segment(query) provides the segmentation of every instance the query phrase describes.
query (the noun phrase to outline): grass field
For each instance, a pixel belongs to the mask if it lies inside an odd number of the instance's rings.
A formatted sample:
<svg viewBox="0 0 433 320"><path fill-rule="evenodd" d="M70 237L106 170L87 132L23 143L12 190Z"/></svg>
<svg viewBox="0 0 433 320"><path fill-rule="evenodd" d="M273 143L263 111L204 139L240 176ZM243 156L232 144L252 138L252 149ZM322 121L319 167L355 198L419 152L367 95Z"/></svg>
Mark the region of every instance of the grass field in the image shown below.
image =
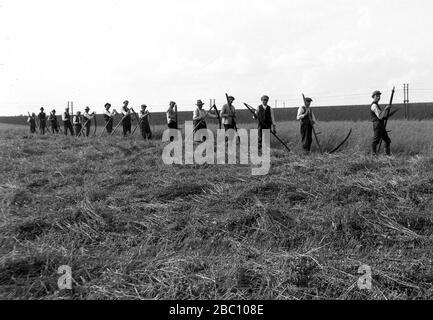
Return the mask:
<svg viewBox="0 0 433 320"><path fill-rule="evenodd" d="M273 140L271 170L266 177L251 176L250 166L241 165L179 165L167 166L162 163L161 127L154 127L156 140L149 142L117 136L101 138L77 139L69 137L29 135L27 127L0 125L0 297L8 299L26 298L41 299L433 299L433 196L433 156L432 149L433 121L394 122L390 123L394 157L373 158L369 154L371 123L332 122L319 124L320 138L326 150L330 150L352 127L354 131L348 144L338 154L302 156L298 146L299 126L291 122L279 124L278 133L295 151L289 155ZM57 270L62 264L72 267L73 290L59 290ZM360 290L357 285L361 264L372 268L372 290Z"/></svg>

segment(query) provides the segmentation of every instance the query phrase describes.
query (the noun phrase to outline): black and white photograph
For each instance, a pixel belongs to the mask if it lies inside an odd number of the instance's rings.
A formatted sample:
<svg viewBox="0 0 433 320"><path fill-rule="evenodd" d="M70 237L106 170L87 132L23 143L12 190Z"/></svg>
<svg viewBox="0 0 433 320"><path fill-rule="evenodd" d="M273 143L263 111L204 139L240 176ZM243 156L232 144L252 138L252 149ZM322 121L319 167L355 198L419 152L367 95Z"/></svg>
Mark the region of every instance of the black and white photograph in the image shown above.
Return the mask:
<svg viewBox="0 0 433 320"><path fill-rule="evenodd" d="M171 319L265 317L273 309L268 303L289 304L302 301L404 301L433 300L433 2L429 0L328 0L221 0L124 0L57 0L0 0L0 300L103 300L155 302L160 315Z"/></svg>

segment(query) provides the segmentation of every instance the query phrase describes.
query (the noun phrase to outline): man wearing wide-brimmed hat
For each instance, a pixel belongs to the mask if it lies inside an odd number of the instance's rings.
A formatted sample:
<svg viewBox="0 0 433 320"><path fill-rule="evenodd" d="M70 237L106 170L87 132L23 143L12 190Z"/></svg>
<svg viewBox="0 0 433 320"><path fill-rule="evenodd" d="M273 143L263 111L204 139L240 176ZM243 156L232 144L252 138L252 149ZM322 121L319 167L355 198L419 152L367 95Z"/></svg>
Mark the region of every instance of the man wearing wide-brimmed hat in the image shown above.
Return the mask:
<svg viewBox="0 0 433 320"><path fill-rule="evenodd" d="M197 106L193 113L193 117L194 135L198 130L203 129L207 129L206 118L210 117L211 118L217 118L217 115L213 113L203 110L203 106L204 104L201 100L197 100L196 106ZM202 140L206 139L205 135Z"/></svg>
<svg viewBox="0 0 433 320"><path fill-rule="evenodd" d="M47 118L43 107L40 108L40 113L38 114L39 124L40 134L44 135L45 134L46 124Z"/></svg>
<svg viewBox="0 0 433 320"><path fill-rule="evenodd" d="M222 120L225 130L234 129L235 131L236 127L236 110L234 106L233 107L233 103L235 99L233 96L229 96L228 99L228 103L223 106L221 110L221 116Z"/></svg>
<svg viewBox="0 0 433 320"><path fill-rule="evenodd" d="M312 136L313 126L316 122L316 119L312 110L310 107L313 100L307 96L305 99L305 106L299 107L297 115L297 120L301 122L301 126L300 128L302 147L305 152L308 153L310 152L312 141Z"/></svg>
<svg viewBox="0 0 433 320"><path fill-rule="evenodd" d="M372 151L374 155L377 155L377 147L382 139L385 143L385 150L387 155L391 154L390 148L391 140L388 135L385 124L387 112L390 108L390 106L386 106L383 110L379 104L382 92L375 90L372 95L373 101L370 108L371 118L373 125L374 135L372 143Z"/></svg>
<svg viewBox="0 0 433 320"><path fill-rule="evenodd" d="M116 109L115 111L114 109L113 112L110 111L111 105L110 103L106 103L104 106L105 110L106 110L103 115L104 116L105 126L106 130L108 134L111 134L113 129L113 121L114 117L117 113Z"/></svg>

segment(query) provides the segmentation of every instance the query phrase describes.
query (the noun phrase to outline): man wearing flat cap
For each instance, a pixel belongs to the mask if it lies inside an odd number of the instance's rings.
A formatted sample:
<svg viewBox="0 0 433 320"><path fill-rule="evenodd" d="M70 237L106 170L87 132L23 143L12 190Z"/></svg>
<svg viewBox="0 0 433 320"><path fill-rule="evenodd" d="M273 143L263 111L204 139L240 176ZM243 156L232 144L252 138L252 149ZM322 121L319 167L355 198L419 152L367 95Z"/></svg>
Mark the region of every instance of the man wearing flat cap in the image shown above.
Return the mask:
<svg viewBox="0 0 433 320"><path fill-rule="evenodd" d="M36 114L34 113L33 112L31 116L29 112L29 117L27 121L29 123L30 127L30 133L35 133L36 131Z"/></svg>
<svg viewBox="0 0 433 320"><path fill-rule="evenodd" d="M122 120L123 135L124 137L131 133L132 121L132 116L131 116L133 113L129 107L128 109L129 102L130 101L126 100L123 102L123 106L121 110Z"/></svg>
<svg viewBox="0 0 433 320"><path fill-rule="evenodd" d="M139 115L140 121L140 129L143 139L148 140L152 138L152 133L150 127L149 121L150 113L147 109L147 105L143 104L142 103L141 108Z"/></svg>
<svg viewBox="0 0 433 320"><path fill-rule="evenodd" d="M169 129L178 129L177 118L177 111L174 109L177 109L177 106L175 102L174 101L170 101L168 110L167 110L166 114L167 120L167 124Z"/></svg>
<svg viewBox="0 0 433 320"><path fill-rule="evenodd" d="M276 124L273 109L268 105L269 97L265 94L261 99L262 104L258 106L257 111L256 109L254 118L258 119L258 145L260 151L262 147L262 129L269 129L276 133Z"/></svg>
<svg viewBox="0 0 433 320"><path fill-rule="evenodd" d="M39 126L40 134L44 135L45 133L46 126L47 122L47 117L44 111L44 109L42 106L40 109L40 113L38 115L39 122Z"/></svg>
<svg viewBox="0 0 433 320"><path fill-rule="evenodd" d="M78 137L82 128L82 116L80 111L77 111L77 114L73 116L73 123L75 132L75 136L77 136Z"/></svg>
<svg viewBox="0 0 433 320"><path fill-rule="evenodd" d="M217 116L215 113L207 112L203 109L203 105L205 104L201 100L197 100L196 106L197 106L193 113L193 121L194 131L193 129L194 134L201 129L207 129L206 118L210 117L211 118L217 118ZM206 136L205 138L204 136L202 140L206 140Z"/></svg>
<svg viewBox="0 0 433 320"><path fill-rule="evenodd" d="M59 133L59 128L56 114L56 110L52 110L49 116L48 120L50 121L52 133Z"/></svg>
<svg viewBox="0 0 433 320"><path fill-rule="evenodd" d="M71 116L69 112L69 107L66 107L65 110L66 111L62 113L62 118L64 129L64 134L67 136L69 130L72 137L74 135L72 123L71 118Z"/></svg>
<svg viewBox="0 0 433 320"><path fill-rule="evenodd" d="M305 106L299 107L297 115L297 120L301 122L300 130L301 136L302 147L305 152L309 153L311 149L313 125L316 123L316 119L312 110L310 107L312 99L308 97L305 100Z"/></svg>
<svg viewBox="0 0 433 320"><path fill-rule="evenodd" d="M377 147L382 139L385 143L385 150L387 155L391 155L390 147L391 141L386 130L385 124L387 112L390 108L390 106L386 106L383 110L379 104L381 97L381 91L374 91L372 95L373 101L370 108L371 118L373 125L374 135L372 143L372 151L374 155L377 155Z"/></svg>
<svg viewBox="0 0 433 320"><path fill-rule="evenodd" d="M91 122L91 121L95 116L95 112L91 113L91 114L89 113L90 109L88 106L85 108L85 112L83 114L83 119L85 132L85 136L88 137L90 132Z"/></svg>
<svg viewBox="0 0 433 320"><path fill-rule="evenodd" d="M221 110L221 114L222 122L226 131L230 129L236 130L236 110L234 106L233 105L233 101L236 99L232 96L228 96L228 101L229 103L224 105Z"/></svg>

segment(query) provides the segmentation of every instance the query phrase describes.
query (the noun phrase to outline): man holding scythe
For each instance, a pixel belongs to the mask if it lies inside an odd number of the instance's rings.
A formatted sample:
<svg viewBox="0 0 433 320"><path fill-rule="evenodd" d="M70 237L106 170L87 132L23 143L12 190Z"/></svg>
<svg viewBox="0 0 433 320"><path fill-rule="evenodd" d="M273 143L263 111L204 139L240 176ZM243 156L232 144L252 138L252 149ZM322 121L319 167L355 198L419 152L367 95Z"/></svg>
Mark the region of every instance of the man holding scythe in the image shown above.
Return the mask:
<svg viewBox="0 0 433 320"><path fill-rule="evenodd" d="M262 103L256 110L254 116L255 119L258 119L258 147L260 151L262 148L262 129L269 129L275 133L276 133L276 124L273 110L268 104L269 98L266 94L260 98Z"/></svg>
<svg viewBox="0 0 433 320"><path fill-rule="evenodd" d="M316 119L312 110L310 107L312 99L307 97L305 100L304 106L299 107L297 115L297 120L301 122L300 132L301 134L302 147L305 152L309 153L311 149L312 139L313 127L316 123Z"/></svg>
<svg viewBox="0 0 433 320"><path fill-rule="evenodd" d="M85 108L85 112L83 114L84 128L83 126L82 130L85 130L85 136L88 137L90 133L91 121L95 116L95 112L91 113L91 114L89 113L90 109L88 106Z"/></svg>
<svg viewBox="0 0 433 320"><path fill-rule="evenodd" d="M227 104L224 104L224 105L221 110L221 116L224 127L226 131L230 129L237 131L236 120L236 111L234 105L233 107L233 103L235 99L233 96L226 96L227 98Z"/></svg>
<svg viewBox="0 0 433 320"><path fill-rule="evenodd" d="M385 150L387 155L391 155L390 147L391 141L388 135L386 128L386 121L389 114L389 109L390 111L392 100L389 105L382 109L379 104L381 97L381 91L374 91L372 95L373 101L370 108L371 118L373 125L374 135L372 143L372 151L374 155L377 155L377 147L382 139L385 143Z"/></svg>
<svg viewBox="0 0 433 320"><path fill-rule="evenodd" d="M42 106L40 109L41 112L38 114L39 124L40 134L44 135L45 133L46 126L47 120L46 113L45 115L44 109Z"/></svg>
<svg viewBox="0 0 433 320"><path fill-rule="evenodd" d="M211 113L211 111L206 112L208 111L203 110L203 106L204 104L201 100L197 100L196 106L197 106L193 113L193 132L194 134L201 129L207 129L206 118L210 117L211 118L217 118L219 117L215 114ZM202 140L204 141L206 140L206 136L204 136Z"/></svg>
<svg viewBox="0 0 433 320"><path fill-rule="evenodd" d="M141 134L143 138L143 139L148 140L152 138L152 133L150 127L149 121L150 113L147 109L147 105L143 104L142 103L141 108L139 115L140 123L139 122Z"/></svg>
<svg viewBox="0 0 433 320"><path fill-rule="evenodd" d="M67 137L68 133L68 129L69 130L72 137L74 134L71 118L71 116L69 112L69 107L66 107L65 110L62 115L62 119L64 128L64 133Z"/></svg>
<svg viewBox="0 0 433 320"><path fill-rule="evenodd" d="M122 108L121 113L123 117L122 120L123 136L126 136L128 133L131 134L132 124L132 118L131 116L133 112L132 112L130 108L128 108L129 101L127 100L126 99L123 103L123 107Z"/></svg>

